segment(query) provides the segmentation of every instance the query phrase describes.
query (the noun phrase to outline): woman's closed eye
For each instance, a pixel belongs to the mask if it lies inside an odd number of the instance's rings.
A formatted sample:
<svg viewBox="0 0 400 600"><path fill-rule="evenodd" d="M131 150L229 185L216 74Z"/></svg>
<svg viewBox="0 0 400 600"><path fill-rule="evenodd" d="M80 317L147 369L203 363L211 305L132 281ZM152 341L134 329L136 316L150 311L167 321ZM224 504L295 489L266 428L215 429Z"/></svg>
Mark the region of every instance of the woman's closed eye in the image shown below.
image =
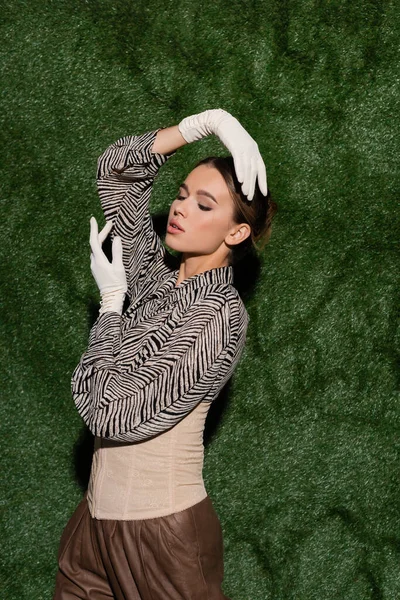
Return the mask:
<svg viewBox="0 0 400 600"><path fill-rule="evenodd" d="M213 209L210 207L208 207L204 205L198 204L199 208L202 210L208 211ZM178 194L177 199L185 199L185 197L181 196L180 197Z"/></svg>

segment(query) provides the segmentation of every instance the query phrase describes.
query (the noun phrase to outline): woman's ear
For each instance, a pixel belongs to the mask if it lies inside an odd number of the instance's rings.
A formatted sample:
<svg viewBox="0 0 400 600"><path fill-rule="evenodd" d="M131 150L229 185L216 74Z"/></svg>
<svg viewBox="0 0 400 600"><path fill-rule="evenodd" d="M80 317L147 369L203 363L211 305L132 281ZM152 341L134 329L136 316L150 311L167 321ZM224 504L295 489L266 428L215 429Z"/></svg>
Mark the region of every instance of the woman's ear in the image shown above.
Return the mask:
<svg viewBox="0 0 400 600"><path fill-rule="evenodd" d="M235 227L234 231L229 234L229 243L234 245L239 244L241 243L251 235L251 230L249 225L245 223L244 223Z"/></svg>

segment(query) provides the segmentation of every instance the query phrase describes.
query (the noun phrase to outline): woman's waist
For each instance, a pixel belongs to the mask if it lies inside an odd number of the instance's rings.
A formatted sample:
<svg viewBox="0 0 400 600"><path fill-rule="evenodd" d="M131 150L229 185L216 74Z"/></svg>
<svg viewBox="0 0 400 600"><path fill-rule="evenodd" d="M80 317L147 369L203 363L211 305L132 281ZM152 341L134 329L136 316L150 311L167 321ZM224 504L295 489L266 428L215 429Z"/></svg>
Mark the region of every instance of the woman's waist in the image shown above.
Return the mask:
<svg viewBox="0 0 400 600"><path fill-rule="evenodd" d="M131 460L127 460L127 455L121 458L115 454L102 453L94 454L91 471L91 478L110 482L114 485L125 486L134 486L135 488L151 486L158 489L174 486L190 485L202 479L204 452L189 453L184 456L158 456L132 455Z"/></svg>
<svg viewBox="0 0 400 600"><path fill-rule="evenodd" d="M180 439L164 436L164 440L149 440L145 442L125 444L96 439L95 449L93 457L94 468L102 469L106 468L110 471L121 471L125 473L143 471L151 471L162 477L163 473L176 469L184 472L203 465L204 455L204 447L202 438Z"/></svg>
<svg viewBox="0 0 400 600"><path fill-rule="evenodd" d="M91 485L104 490L118 489L121 494L133 489L137 495L140 491L145 492L149 489L161 494L170 492L173 488L192 487L204 483L202 474L204 458L204 444L184 445L178 445L174 444L156 449L145 444L129 444L131 445L110 446L106 445L95 450L93 457L91 471Z"/></svg>
<svg viewBox="0 0 400 600"><path fill-rule="evenodd" d="M203 465L202 461L189 462L178 465L162 461L162 464L137 464L125 465L111 464L105 460L93 460L88 491L88 500L92 516L98 518L128 519L147 518L169 514L189 505L203 498L206 493L204 485L202 470Z"/></svg>

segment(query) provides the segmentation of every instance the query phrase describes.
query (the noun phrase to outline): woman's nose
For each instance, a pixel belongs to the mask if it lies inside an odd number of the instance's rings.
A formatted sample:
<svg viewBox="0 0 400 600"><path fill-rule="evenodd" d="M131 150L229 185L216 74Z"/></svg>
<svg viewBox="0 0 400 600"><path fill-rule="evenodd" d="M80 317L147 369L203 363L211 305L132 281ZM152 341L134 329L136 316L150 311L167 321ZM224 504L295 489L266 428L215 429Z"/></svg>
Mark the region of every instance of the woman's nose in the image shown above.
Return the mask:
<svg viewBox="0 0 400 600"><path fill-rule="evenodd" d="M185 201L186 200L180 200L179 203L176 203L174 209L174 213L179 214L185 215L187 212L187 207Z"/></svg>
<svg viewBox="0 0 400 600"><path fill-rule="evenodd" d="M183 215L184 213L184 209L183 211L180 205L179 205L174 208L174 213L175 215L179 214Z"/></svg>

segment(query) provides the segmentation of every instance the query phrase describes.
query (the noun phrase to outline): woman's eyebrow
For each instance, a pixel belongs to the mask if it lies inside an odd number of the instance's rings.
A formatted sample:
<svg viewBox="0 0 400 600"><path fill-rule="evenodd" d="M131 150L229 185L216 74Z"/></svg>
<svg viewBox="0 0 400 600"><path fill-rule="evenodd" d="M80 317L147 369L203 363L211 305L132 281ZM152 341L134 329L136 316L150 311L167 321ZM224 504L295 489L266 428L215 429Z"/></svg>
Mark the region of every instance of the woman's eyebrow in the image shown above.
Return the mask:
<svg viewBox="0 0 400 600"><path fill-rule="evenodd" d="M218 203L214 196L210 193L205 190L200 190L202 189L198 190L197 189L197 194L202 195L204 195L210 197L214 202L218 204ZM183 187L188 194L189 192L188 186L184 183L181 183L179 187Z"/></svg>

